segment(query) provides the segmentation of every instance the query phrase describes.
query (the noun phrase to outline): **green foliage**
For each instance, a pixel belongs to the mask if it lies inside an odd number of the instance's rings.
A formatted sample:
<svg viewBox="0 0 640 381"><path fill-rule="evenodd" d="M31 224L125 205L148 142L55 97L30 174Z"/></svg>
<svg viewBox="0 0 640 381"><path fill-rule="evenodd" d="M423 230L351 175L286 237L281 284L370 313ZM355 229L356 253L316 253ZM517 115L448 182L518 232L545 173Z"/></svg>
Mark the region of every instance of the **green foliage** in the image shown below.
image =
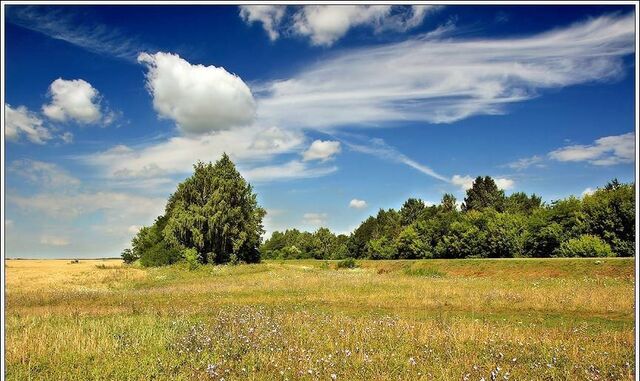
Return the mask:
<svg viewBox="0 0 640 381"><path fill-rule="evenodd" d="M421 238L413 224L404 229L398 236L396 240L397 257L400 259L418 259L427 257L430 251L427 242Z"/></svg>
<svg viewBox="0 0 640 381"><path fill-rule="evenodd" d="M608 255L606 249L593 243L594 236L606 243L617 256L634 256L635 222L634 184L624 184L614 181L583 199L572 197L545 204L539 196L518 192L505 197L490 177L478 177L467 194L463 210L458 212L455 196L448 194L444 195L439 206L426 206L420 199L409 198L398 211L393 209L381 210L361 223L350 236L333 234L328 228L321 228L312 233L293 229L275 233L262 245L261 250L265 258L282 259L335 259L356 258L379 259L467 258L547 257L557 255L574 255L572 250L582 245L587 254L590 250ZM586 244L595 247L587 251Z"/></svg>
<svg viewBox="0 0 640 381"><path fill-rule="evenodd" d="M199 256L197 250L193 248L187 248L182 251L182 253L183 257L188 265L190 270L194 270L199 267Z"/></svg>
<svg viewBox="0 0 640 381"><path fill-rule="evenodd" d="M399 212L400 216L400 221L403 226L407 226L415 222L425 208L425 204L422 200L413 198L409 198L403 205Z"/></svg>
<svg viewBox="0 0 640 381"><path fill-rule="evenodd" d="M455 212L457 207L456 204L457 201L454 195L447 193L445 193L442 198L441 201L440 206L442 211L445 212Z"/></svg>
<svg viewBox="0 0 640 381"><path fill-rule="evenodd" d="M147 267L152 266L159 266L168 265L177 262L182 257L179 248L163 239L162 231L166 225L167 221L166 217L161 216L157 218L153 225L147 227L143 227L132 240L132 252L133 256L140 259L140 264Z"/></svg>
<svg viewBox="0 0 640 381"><path fill-rule="evenodd" d="M614 255L609 245L598 237L591 235L583 235L578 238L573 238L562 243L555 253L556 256L561 257L608 257Z"/></svg>
<svg viewBox="0 0 640 381"><path fill-rule="evenodd" d="M542 207L542 198L533 194L529 196L523 192L516 192L505 198L504 211L510 213L520 213L530 215L536 210Z"/></svg>
<svg viewBox="0 0 640 381"><path fill-rule="evenodd" d="M125 248L121 254L122 259L125 263L130 264L134 262L140 258L133 254L133 251L129 248Z"/></svg>
<svg viewBox="0 0 640 381"><path fill-rule="evenodd" d="M615 179L602 189L598 189L591 195L585 196L583 200L583 211L585 219L584 230L589 234L595 235L600 237L609 244L617 256L635 256L635 197L633 184L621 184Z"/></svg>
<svg viewBox="0 0 640 381"><path fill-rule="evenodd" d="M466 211L475 210L481 210L487 208L492 208L498 211L503 211L504 207L505 199L504 191L500 190L493 179L488 176L483 177L479 176L474 180L471 188L467 190L462 210Z"/></svg>
<svg viewBox="0 0 640 381"><path fill-rule="evenodd" d="M225 153L215 164L198 162L194 167L194 174L179 185L177 191L170 197L166 207L167 223L163 231L164 238L175 246L193 248L198 251L200 262L227 263L231 258L234 253L239 261L251 263L260 261L260 257L257 249L263 232L262 221L266 211L259 207L251 186L241 176Z"/></svg>
<svg viewBox="0 0 640 381"><path fill-rule="evenodd" d="M165 215L158 217L152 226L142 228L132 240L132 249L121 254L126 262L138 259L143 266L158 266L172 264L183 258L193 267L197 263L224 263L231 260L251 263L260 261L260 254L258 249L263 231L261 223L266 211L259 207L251 187L241 176L225 153L215 164L198 162L194 167L194 174L179 185L175 193L170 196L165 209Z"/></svg>
<svg viewBox="0 0 640 381"><path fill-rule="evenodd" d="M339 269L345 269L343 268L350 269L356 268L359 266L354 258L347 258L345 259L340 261L336 264L336 268Z"/></svg>

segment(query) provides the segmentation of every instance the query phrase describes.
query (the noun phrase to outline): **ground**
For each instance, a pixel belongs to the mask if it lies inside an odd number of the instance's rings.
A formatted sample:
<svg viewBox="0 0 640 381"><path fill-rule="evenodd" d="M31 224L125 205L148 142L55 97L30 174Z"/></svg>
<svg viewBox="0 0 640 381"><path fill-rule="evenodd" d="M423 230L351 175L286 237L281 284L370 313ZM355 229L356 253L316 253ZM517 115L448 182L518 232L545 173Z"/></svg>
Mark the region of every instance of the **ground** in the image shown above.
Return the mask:
<svg viewBox="0 0 640 381"><path fill-rule="evenodd" d="M6 260L6 380L132 380L251 379L388 380L392 379L497 380L634 379L634 259L605 259L539 259L387 261L358 261L359 269L337 269L334 261L267 261L257 265L205 266L193 271L181 266L146 269L122 264L120 260Z"/></svg>

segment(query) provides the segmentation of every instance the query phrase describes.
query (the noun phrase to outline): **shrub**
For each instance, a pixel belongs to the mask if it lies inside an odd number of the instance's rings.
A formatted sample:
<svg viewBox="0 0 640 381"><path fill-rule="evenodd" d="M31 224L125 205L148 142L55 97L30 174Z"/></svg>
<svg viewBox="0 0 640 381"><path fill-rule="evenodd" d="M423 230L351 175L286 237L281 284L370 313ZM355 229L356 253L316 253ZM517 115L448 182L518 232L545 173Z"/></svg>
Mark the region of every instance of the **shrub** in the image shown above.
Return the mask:
<svg viewBox="0 0 640 381"><path fill-rule="evenodd" d="M182 251L182 255L188 265L190 270L194 270L195 269L199 266L198 253L196 249L192 248L187 248Z"/></svg>
<svg viewBox="0 0 640 381"><path fill-rule="evenodd" d="M583 235L578 238L571 239L562 243L555 253L559 257L603 257L614 256L610 246L600 238L592 235Z"/></svg>
<svg viewBox="0 0 640 381"><path fill-rule="evenodd" d="M350 269L356 268L358 267L357 263L354 258L348 258L338 262L336 266L337 269L347 268Z"/></svg>

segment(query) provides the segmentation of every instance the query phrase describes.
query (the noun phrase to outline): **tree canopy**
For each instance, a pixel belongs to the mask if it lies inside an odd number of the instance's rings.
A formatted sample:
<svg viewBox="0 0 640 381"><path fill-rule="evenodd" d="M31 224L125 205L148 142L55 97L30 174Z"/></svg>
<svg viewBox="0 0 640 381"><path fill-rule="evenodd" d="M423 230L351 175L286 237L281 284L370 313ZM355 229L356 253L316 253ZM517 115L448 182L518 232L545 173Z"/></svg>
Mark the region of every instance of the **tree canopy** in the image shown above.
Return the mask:
<svg viewBox="0 0 640 381"><path fill-rule="evenodd" d="M171 264L195 249L199 263L225 263L230 261L255 262L260 261L260 254L258 250L263 232L262 220L266 212L259 205L250 185L242 177L228 156L224 154L215 164L198 162L194 166L194 174L178 185L177 190L170 196L165 209L165 214L159 217L152 226L142 228L132 242L132 258L139 258L142 264L152 265ZM154 251L169 253L162 256ZM149 260L153 255L161 257Z"/></svg>

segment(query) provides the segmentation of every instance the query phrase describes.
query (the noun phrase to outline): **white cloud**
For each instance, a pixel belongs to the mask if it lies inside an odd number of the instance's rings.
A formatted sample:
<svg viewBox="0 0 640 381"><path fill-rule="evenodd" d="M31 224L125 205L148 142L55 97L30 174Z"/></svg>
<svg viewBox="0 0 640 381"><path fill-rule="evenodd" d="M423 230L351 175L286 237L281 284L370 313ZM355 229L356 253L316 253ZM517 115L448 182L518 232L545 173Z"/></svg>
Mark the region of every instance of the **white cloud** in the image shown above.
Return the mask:
<svg viewBox="0 0 640 381"><path fill-rule="evenodd" d="M255 22L260 22L272 41L276 40L279 36L278 28L286 12L286 6L280 5L242 5L240 8L240 16L247 24L251 24Z"/></svg>
<svg viewBox="0 0 640 381"><path fill-rule="evenodd" d="M60 138L65 144L69 144L73 142L74 137L72 133L70 132L64 132L60 137Z"/></svg>
<svg viewBox="0 0 640 381"><path fill-rule="evenodd" d="M44 245L51 246L67 246L71 243L69 239L65 237L50 235L43 235L40 239L40 243Z"/></svg>
<svg viewBox="0 0 640 381"><path fill-rule="evenodd" d="M153 54L141 53L137 60L146 66L148 70L146 77L148 89L152 96L154 108L161 117L168 118L176 122L181 131L192 134L199 134L251 124L255 115L255 103L250 89L238 76L231 74L221 67L198 65L193 65L175 54L160 52Z"/></svg>
<svg viewBox="0 0 640 381"><path fill-rule="evenodd" d="M455 175L451 178L450 182L454 185L458 186L461 190L465 191L471 188L475 179L475 178L467 175L465 176ZM511 179L499 177L493 178L493 179L499 189L504 190L509 190L513 188L516 183Z"/></svg>
<svg viewBox="0 0 640 381"><path fill-rule="evenodd" d="M522 158L515 161L507 164L506 166L513 169L520 171L525 169L531 166L542 167L543 157L535 155L527 158Z"/></svg>
<svg viewBox="0 0 640 381"><path fill-rule="evenodd" d="M127 229L128 232L132 234L137 234L140 230L143 227L139 225L130 225Z"/></svg>
<svg viewBox="0 0 640 381"><path fill-rule="evenodd" d="M42 110L44 115L51 119L63 122L71 119L79 123L87 124L98 122L102 116L100 109L100 99L99 92L90 84L82 79L72 80L66 80L59 78L51 83L48 94L51 99L51 103L42 106Z"/></svg>
<svg viewBox="0 0 640 381"><path fill-rule="evenodd" d="M309 37L312 45L330 46L347 33L350 29L360 26L370 26L377 32L388 30L403 31L419 26L428 12L438 8L434 6L417 5L410 8L385 5L310 5L301 8L294 14L292 29L295 34Z"/></svg>
<svg viewBox="0 0 640 381"><path fill-rule="evenodd" d="M341 152L341 146L339 141L329 141L315 140L307 150L303 152L303 161L319 160L323 162L332 159L336 155Z"/></svg>
<svg viewBox="0 0 640 381"><path fill-rule="evenodd" d="M358 209L362 209L367 207L367 203L365 200L355 199L355 198L350 201L349 206L351 208Z"/></svg>
<svg viewBox="0 0 640 381"><path fill-rule="evenodd" d="M272 158L276 155L290 152L300 147L304 142L304 137L299 131L285 130L274 127L267 128L249 127L231 129L199 136L181 136L173 137L166 141L143 147L130 147L123 145L115 146L103 152L81 157L82 161L99 168L103 175L112 179L157 178L172 174L187 174L191 172L193 164L197 161L217 161L224 151L242 168L250 168L254 162L263 162ZM256 177L264 179L264 175Z"/></svg>
<svg viewBox="0 0 640 381"><path fill-rule="evenodd" d="M504 178L495 178L494 180L498 188L504 190L509 190L513 188L515 184L515 183L512 179Z"/></svg>
<svg viewBox="0 0 640 381"><path fill-rule="evenodd" d="M380 158L407 165L427 175L443 181L449 181L447 178L439 174L426 165L416 162L387 144L381 139L374 138L369 140L368 144L357 144L345 141L345 144L351 149L357 152L369 154Z"/></svg>
<svg viewBox="0 0 640 381"><path fill-rule="evenodd" d="M241 173L248 181L265 182L270 181L287 180L301 178L311 178L323 176L335 172L338 168L334 166L330 167L320 167L312 168L300 161L293 160L280 165L276 165L260 166L246 169L240 168Z"/></svg>
<svg viewBox="0 0 640 381"><path fill-rule="evenodd" d="M14 109L9 104L5 104L5 139L13 141L19 141L23 135L30 141L37 144L44 144L49 140L53 138L49 130L43 126L43 121L37 115L30 111L24 106L19 106Z"/></svg>
<svg viewBox="0 0 640 381"><path fill-rule="evenodd" d="M328 128L361 126L365 127L380 126L392 121L413 121L433 123L450 123L476 115L505 114L507 105L536 97L540 90L619 78L624 72L622 57L634 53L635 22L633 12L623 15L604 16L566 27L527 37L505 38L446 39L415 37L405 41L342 51L305 68L291 78L262 84L257 95L258 119L269 125L297 128Z"/></svg>
<svg viewBox="0 0 640 381"><path fill-rule="evenodd" d="M454 175L451 179L451 183L459 187L464 191L465 191L471 188L473 184L474 179L470 176L466 176Z"/></svg>
<svg viewBox="0 0 640 381"><path fill-rule="evenodd" d="M131 61L135 61L136 55L148 48L136 39L131 37L130 33L118 29L113 26L86 22L87 18L85 12L75 12L66 7L26 6L6 8L6 17L7 21L25 28L41 33L54 39L61 40L95 53Z"/></svg>
<svg viewBox="0 0 640 381"><path fill-rule="evenodd" d="M26 179L33 184L46 189L51 189L74 188L80 185L80 180L74 177L58 166L54 164L35 160L24 159L13 161L8 168L10 172Z"/></svg>
<svg viewBox="0 0 640 381"><path fill-rule="evenodd" d="M313 226L319 226L326 225L326 223L328 215L325 213L305 213L303 216L303 223Z"/></svg>
<svg viewBox="0 0 640 381"><path fill-rule="evenodd" d="M145 219L150 216L156 216L161 214L166 200L162 198L153 198L125 193L113 192L80 192L72 194L65 194L45 192L30 196L11 194L7 196L8 200L24 210L43 214L56 219L73 219L96 212L105 212L108 220L113 221L125 221L133 219ZM132 224L122 224L123 228Z"/></svg>
<svg viewBox="0 0 640 381"><path fill-rule="evenodd" d="M582 193L582 195L583 197L587 195L593 195L591 194L595 193L595 189L591 188L592 187L587 187Z"/></svg>
<svg viewBox="0 0 640 381"><path fill-rule="evenodd" d="M635 159L635 134L632 132L626 134L603 137L595 140L592 145L571 145L553 151L549 153L549 157L555 160L565 162L580 162L585 161L591 164L603 166L627 163L633 163Z"/></svg>

